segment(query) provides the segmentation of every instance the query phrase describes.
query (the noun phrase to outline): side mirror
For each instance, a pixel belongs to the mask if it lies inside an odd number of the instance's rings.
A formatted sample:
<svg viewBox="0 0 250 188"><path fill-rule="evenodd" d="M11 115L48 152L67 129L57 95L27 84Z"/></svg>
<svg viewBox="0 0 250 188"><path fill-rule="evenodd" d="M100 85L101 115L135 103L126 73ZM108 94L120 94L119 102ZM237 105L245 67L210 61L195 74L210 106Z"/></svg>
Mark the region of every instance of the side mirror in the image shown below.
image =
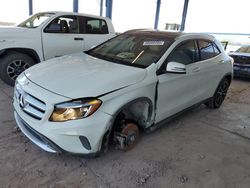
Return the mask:
<svg viewBox="0 0 250 188"><path fill-rule="evenodd" d="M169 62L166 67L166 72L170 73L181 74L185 74L186 72L186 66L183 64L176 62Z"/></svg>

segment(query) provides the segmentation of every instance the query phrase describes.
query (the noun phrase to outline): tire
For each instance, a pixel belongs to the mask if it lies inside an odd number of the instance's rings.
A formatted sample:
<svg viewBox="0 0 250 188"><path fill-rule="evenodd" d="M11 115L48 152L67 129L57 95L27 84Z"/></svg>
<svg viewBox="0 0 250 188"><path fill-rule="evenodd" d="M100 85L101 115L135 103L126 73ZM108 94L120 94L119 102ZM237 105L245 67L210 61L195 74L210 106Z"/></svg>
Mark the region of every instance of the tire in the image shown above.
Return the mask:
<svg viewBox="0 0 250 188"><path fill-rule="evenodd" d="M219 108L222 104L224 100L228 90L230 83L230 81L228 79L224 78L220 83L215 92L211 100L205 103L205 104L208 108L215 109Z"/></svg>
<svg viewBox="0 0 250 188"><path fill-rule="evenodd" d="M18 76L19 75L25 70L31 66L35 64L35 61L29 56L25 54L17 52L10 52L3 56L3 57L0 62L0 76L3 81L7 84L11 86L14 86L15 81Z"/></svg>

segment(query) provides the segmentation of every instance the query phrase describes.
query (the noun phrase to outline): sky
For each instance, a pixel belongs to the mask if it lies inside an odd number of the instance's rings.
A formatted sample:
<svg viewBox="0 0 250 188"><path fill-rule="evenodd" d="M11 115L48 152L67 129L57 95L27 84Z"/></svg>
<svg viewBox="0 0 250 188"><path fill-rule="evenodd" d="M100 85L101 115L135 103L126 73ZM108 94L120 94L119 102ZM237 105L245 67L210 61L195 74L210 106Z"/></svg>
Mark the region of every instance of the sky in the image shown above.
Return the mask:
<svg viewBox="0 0 250 188"><path fill-rule="evenodd" d="M189 0L188 12L186 22L186 31L197 32L212 32L235 33L250 33L249 14L250 0L193 0ZM156 4L157 0L113 0L113 10L112 19L116 32L122 32L130 29L141 28L153 28L155 18ZM0 22L6 22L19 23L28 17L28 0L1 0L0 13ZM158 27L160 30L164 29L166 23L175 23L180 24L181 22L184 0L161 0L161 7ZM73 0L33 0L33 14L42 11L72 11L73 4ZM79 0L79 13L85 13L99 15L99 0ZM105 14L105 7L103 13Z"/></svg>

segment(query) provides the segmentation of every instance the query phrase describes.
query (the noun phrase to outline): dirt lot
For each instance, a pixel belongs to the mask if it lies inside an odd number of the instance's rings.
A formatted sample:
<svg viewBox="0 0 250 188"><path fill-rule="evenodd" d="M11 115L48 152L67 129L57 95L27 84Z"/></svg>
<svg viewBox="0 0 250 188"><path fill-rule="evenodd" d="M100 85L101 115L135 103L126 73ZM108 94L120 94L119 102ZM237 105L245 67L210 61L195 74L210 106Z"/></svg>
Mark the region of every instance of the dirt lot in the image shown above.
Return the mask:
<svg viewBox="0 0 250 188"><path fill-rule="evenodd" d="M0 187L96 187L100 188L113 187L164 187L176 188L180 187L195 188L250 188L250 182L250 81L235 80L232 84L229 93L225 102L221 108L217 110L211 110L202 105L202 106L184 114L152 133L148 134L143 134L139 143L133 150L126 152L112 150L98 158L94 159L86 159L74 156L64 155L56 155L44 152L30 142L19 132L15 128L15 123L13 119L12 98L12 91L13 89L0 82L0 178Z"/></svg>

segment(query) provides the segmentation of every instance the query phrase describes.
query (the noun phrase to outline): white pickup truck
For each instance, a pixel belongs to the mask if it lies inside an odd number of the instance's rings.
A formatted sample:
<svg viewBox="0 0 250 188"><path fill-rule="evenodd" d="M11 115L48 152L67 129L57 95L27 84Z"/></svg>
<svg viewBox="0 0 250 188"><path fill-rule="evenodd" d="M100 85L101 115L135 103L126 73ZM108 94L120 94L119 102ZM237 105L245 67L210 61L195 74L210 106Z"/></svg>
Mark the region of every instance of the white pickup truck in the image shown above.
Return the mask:
<svg viewBox="0 0 250 188"><path fill-rule="evenodd" d="M20 24L14 27L0 27L0 78L6 83L10 85L14 85L16 79L19 74L29 67L37 63L48 59L86 50L115 36L115 31L110 19L102 17L84 14L65 12L45 12L41 13L38 13L32 16Z"/></svg>

